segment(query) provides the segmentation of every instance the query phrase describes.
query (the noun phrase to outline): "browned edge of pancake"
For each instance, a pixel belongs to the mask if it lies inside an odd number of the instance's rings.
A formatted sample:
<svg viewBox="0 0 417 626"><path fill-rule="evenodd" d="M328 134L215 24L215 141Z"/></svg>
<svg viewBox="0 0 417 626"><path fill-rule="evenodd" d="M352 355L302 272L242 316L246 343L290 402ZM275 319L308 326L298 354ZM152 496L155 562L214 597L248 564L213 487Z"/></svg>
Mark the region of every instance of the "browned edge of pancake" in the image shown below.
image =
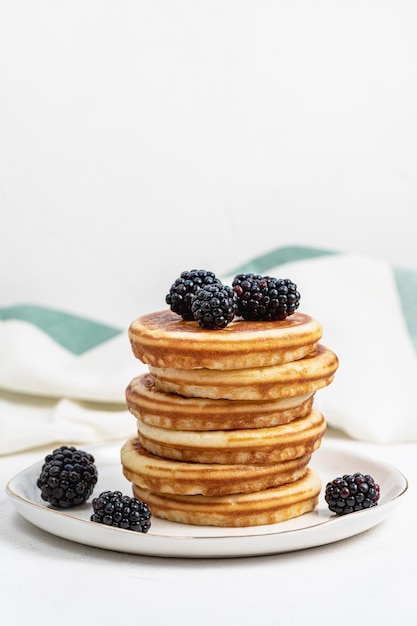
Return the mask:
<svg viewBox="0 0 417 626"><path fill-rule="evenodd" d="M256 493L221 496L183 496L162 494L143 489L132 483L133 494L148 504L153 516L180 523L203 526L232 527L245 527L274 524L296 517L311 511L317 506L321 487L321 481L318 473L308 467L305 475L300 479L289 484L264 490Z"/></svg>
<svg viewBox="0 0 417 626"><path fill-rule="evenodd" d="M338 367L338 358L330 349L320 343L314 355L290 363L269 367L222 371L204 368L199 370L186 370L175 368L157 368L150 366L150 371L154 378L154 382L158 390L188 397L201 397L213 399L246 400L257 400L266 401L281 398L286 398L314 392L330 384Z"/></svg>
<svg viewBox="0 0 417 626"><path fill-rule="evenodd" d="M128 336L134 356L146 364L158 367L173 367L191 369L204 367L218 369L231 369L274 365L303 358L315 351L318 342L321 338L323 330L317 319L299 311L283 320L257 322L236 318L224 329L211 330L202 328L194 321L186 321L168 309L149 313L138 318L131 323L128 330Z"/></svg>
<svg viewBox="0 0 417 626"><path fill-rule="evenodd" d="M323 416L316 408L309 415L294 421L289 424L263 429L236 431L221 431L219 435L222 446L218 445L216 439L209 441L203 431L191 440L186 435L189 431L184 432L184 438L180 439L177 434L181 436L182 432L145 426L138 421L138 437L141 444L146 450L157 456L187 462L233 464L242 464L251 463L256 464L281 462L313 453L320 447L322 438L326 430L326 422ZM206 435L213 434L215 438L219 431L211 431Z"/></svg>
<svg viewBox="0 0 417 626"><path fill-rule="evenodd" d="M293 420L307 415L311 410L313 405L314 393L267 401L254 401L198 398L181 396L174 393L162 392L157 389L152 374L146 373L133 379L126 389L126 401L128 409L133 416L150 425L177 430L220 430L250 428L263 428L288 423Z"/></svg>
<svg viewBox="0 0 417 626"><path fill-rule="evenodd" d="M124 443L121 449L121 460L123 473L126 479L142 488L148 489L155 492L182 495L195 495L200 494L208 496L221 495L259 491L272 487L293 482L305 475L311 455L307 455L281 463L257 465L229 465L190 463L174 461L155 456L145 450L140 444L138 438L131 438Z"/></svg>

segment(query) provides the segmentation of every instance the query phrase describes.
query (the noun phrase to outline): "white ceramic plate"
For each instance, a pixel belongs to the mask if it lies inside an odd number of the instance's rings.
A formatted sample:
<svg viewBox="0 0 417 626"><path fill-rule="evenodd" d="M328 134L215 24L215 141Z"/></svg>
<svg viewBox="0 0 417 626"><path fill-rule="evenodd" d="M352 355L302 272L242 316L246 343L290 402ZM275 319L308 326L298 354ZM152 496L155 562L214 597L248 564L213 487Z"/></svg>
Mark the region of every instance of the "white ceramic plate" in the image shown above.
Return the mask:
<svg viewBox="0 0 417 626"><path fill-rule="evenodd" d="M127 553L166 557L207 558L239 557L280 553L309 548L334 542L362 533L386 519L408 488L407 479L395 467L323 442L322 446L312 457L311 466L317 470L322 478L323 486L319 504L315 511L278 524L257 527L235 528L201 527L169 522L153 517L150 531L146 534L109 527L88 521L92 512L91 498L86 504L68 512L54 510L42 500L36 482L43 461L26 469L10 480L6 487L6 491L18 512L36 526L54 535L86 545ZM330 512L324 500L324 489L327 482L340 475L358 471L371 474L382 489L379 504L367 510L338 517ZM119 460L120 444L112 444L94 448L93 452L99 473L99 479L95 492L118 489L127 494L131 494L130 485L122 474Z"/></svg>

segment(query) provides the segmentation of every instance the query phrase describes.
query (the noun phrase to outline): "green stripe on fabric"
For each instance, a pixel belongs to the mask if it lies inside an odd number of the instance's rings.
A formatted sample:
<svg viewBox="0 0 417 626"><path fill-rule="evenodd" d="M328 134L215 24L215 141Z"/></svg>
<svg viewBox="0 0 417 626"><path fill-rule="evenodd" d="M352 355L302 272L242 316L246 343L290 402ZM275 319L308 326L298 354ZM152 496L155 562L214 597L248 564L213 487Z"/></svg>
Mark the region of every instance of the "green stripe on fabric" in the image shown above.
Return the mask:
<svg viewBox="0 0 417 626"><path fill-rule="evenodd" d="M316 248L297 246L288 246L275 249L265 254L256 257L228 273L230 275L234 274L251 272L256 273L263 274L273 267L287 263L292 262L310 259L323 256L339 254L339 252L330 250Z"/></svg>
<svg viewBox="0 0 417 626"><path fill-rule="evenodd" d="M81 317L49 308L32 305L18 305L0 309L0 320L21 320L32 324L36 326L64 348L76 355L80 355L122 333L121 329L116 328Z"/></svg>
<svg viewBox="0 0 417 626"><path fill-rule="evenodd" d="M394 275L401 304L404 317L409 334L417 353L417 272L406 268L394 268Z"/></svg>

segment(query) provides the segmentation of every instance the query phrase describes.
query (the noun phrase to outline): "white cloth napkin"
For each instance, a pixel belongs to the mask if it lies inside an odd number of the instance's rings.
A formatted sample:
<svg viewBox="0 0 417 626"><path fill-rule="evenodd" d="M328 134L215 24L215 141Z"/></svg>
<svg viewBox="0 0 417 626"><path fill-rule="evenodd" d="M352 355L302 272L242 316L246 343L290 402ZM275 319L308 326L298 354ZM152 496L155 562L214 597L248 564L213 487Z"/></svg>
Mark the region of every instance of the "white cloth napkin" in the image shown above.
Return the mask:
<svg viewBox="0 0 417 626"><path fill-rule="evenodd" d="M82 442L88 443L127 437L134 434L134 420L125 407L125 388L133 377L146 370L145 366L132 355L126 331L62 312L35 306L15 306L0 310L0 455L8 454L50 444L70 443L74 445Z"/></svg>
<svg viewBox="0 0 417 626"><path fill-rule="evenodd" d="M324 414L329 425L342 430L354 439L385 442L417 441L417 274L410 270L394 268L384 261L355 254L292 247L279 249L252 260L222 278L229 285L237 272L246 271L291 278L298 286L301 295L300 310L318 318L325 329L322 341L338 355L340 363L334 382L316 394L315 404ZM147 369L131 353L126 329L117 329L63 312L32 306L17 306L0 309L0 455L57 443L86 443L128 437L135 432L134 422L125 405L125 388L132 378ZM165 294L161 294L161 309L165 306Z"/></svg>
<svg viewBox="0 0 417 626"><path fill-rule="evenodd" d="M322 342L338 355L340 363L333 384L315 394L315 403L325 416L329 425L339 429L355 439L382 443L412 441L417 441L417 273L407 269L393 267L385 261L361 255L298 247L280 249L256 259L234 270L232 275L241 271L251 271L283 278L288 277L297 283L301 296L299 309L315 317L322 323L324 332Z"/></svg>

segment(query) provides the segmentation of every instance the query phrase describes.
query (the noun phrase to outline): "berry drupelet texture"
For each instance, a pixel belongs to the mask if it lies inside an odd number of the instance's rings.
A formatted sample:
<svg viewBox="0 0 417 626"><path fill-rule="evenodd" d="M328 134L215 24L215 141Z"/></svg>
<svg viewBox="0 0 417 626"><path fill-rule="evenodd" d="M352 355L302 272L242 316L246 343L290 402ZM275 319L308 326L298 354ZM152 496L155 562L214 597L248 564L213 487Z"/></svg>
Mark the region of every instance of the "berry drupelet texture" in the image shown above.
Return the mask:
<svg viewBox="0 0 417 626"><path fill-rule="evenodd" d="M92 504L94 511L90 518L91 521L119 528L143 533L147 533L151 526L151 513L146 503L134 497L124 495L119 491L103 491L98 497L93 499Z"/></svg>
<svg viewBox="0 0 417 626"><path fill-rule="evenodd" d="M233 288L219 283L200 288L193 297L191 309L194 318L199 324L202 327L210 329L218 329L225 328L234 318L237 312L237 298Z"/></svg>
<svg viewBox="0 0 417 626"><path fill-rule="evenodd" d="M297 310L300 300L300 295L297 289L297 285L287 278L282 279L251 273L235 275L232 285L237 295L239 316L240 314L245 320L259 321L270 321L281 320L291 315Z"/></svg>
<svg viewBox="0 0 417 626"><path fill-rule="evenodd" d="M327 483L325 493L325 499L330 510L338 515L345 515L357 511L370 508L377 505L380 495L380 487L375 482L374 478L368 474L363 474L358 472L354 474L346 474L341 477L338 477Z"/></svg>
<svg viewBox="0 0 417 626"><path fill-rule="evenodd" d="M57 508L69 508L84 503L91 495L98 479L98 474L94 458L91 454L73 447L62 446L46 456L37 481L37 486L41 491L41 498Z"/></svg>
<svg viewBox="0 0 417 626"><path fill-rule="evenodd" d="M212 271L194 269L189 271L183 271L171 286L169 293L166 296L166 302L170 307L171 310L181 316L185 320L194 320L193 315L191 310L192 300L198 289L202 287L220 283L221 282Z"/></svg>

